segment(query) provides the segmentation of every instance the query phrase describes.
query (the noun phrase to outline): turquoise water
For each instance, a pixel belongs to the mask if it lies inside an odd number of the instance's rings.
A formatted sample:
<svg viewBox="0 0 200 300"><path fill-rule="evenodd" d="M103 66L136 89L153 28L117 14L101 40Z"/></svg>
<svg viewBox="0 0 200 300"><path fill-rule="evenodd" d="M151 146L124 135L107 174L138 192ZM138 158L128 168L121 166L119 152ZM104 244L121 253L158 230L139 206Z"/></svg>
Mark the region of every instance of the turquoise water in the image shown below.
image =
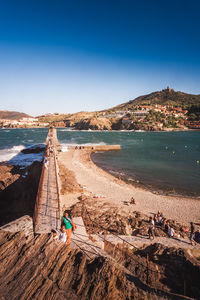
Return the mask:
<svg viewBox="0 0 200 300"><path fill-rule="evenodd" d="M200 164L196 163L200 160L200 132L195 131L187 132L106 132L84 131L70 131L66 129L58 129L58 138L64 149L66 149L67 144L85 144L89 143L100 144L120 144L122 149L118 151L95 153L92 157L97 164L102 166L111 172L124 176L132 182L138 182L149 188L153 188L168 191L169 193L173 192L191 194L196 196L200 196ZM19 154L21 149L38 144L45 143L45 141L48 129L0 129L0 161L9 160L17 165L17 161L28 158L28 155L20 156ZM28 162L37 157L36 155L32 155Z"/></svg>
<svg viewBox="0 0 200 300"><path fill-rule="evenodd" d="M200 164L196 163L200 160L200 132L195 131L185 132L78 132L62 131L66 129L60 129L58 132L58 138L63 143L76 143L80 144L89 143L93 143L120 144L122 149L119 151L114 151L101 153L97 153L91 157L99 165L115 173L119 173L123 177L129 178L130 182L140 182L148 188L154 188L167 191L170 193L177 193L200 196Z"/></svg>
<svg viewBox="0 0 200 300"><path fill-rule="evenodd" d="M30 164L35 160L40 161L42 160L43 153L33 154L22 154L20 151L26 148L31 147L37 146L40 144L44 144L45 142L48 131L48 129L42 128L36 129L0 129L0 161L7 161L12 164L17 165L26 166Z"/></svg>

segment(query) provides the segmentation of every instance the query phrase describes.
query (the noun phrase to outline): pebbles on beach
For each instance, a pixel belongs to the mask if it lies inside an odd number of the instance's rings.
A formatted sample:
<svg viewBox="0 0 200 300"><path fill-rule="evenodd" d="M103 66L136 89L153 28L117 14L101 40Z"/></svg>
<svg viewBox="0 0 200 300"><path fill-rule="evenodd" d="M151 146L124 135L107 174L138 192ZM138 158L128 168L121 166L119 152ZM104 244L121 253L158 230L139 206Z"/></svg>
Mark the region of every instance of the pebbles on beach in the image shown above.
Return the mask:
<svg viewBox="0 0 200 300"><path fill-rule="evenodd" d="M116 179L115 177L96 166L90 159L90 151L85 150L77 151L71 150L67 152L59 154L59 159L66 168L74 172L77 182L88 191L94 194L103 194L108 202L116 204L129 212L132 210L137 210L149 215L156 213L159 209L166 217L188 224L190 221L199 222L200 218L200 202L198 199L178 197L153 194L152 192L127 184L121 180ZM137 204L131 206L124 205L124 201L129 201L133 196Z"/></svg>

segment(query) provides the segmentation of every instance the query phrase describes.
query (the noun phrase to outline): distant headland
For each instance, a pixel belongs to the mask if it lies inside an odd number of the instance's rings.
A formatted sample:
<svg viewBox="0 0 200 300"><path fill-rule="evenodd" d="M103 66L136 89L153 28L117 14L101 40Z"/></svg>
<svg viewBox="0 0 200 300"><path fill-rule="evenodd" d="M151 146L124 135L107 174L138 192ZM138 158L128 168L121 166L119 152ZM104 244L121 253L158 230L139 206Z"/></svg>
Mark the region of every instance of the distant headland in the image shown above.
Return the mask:
<svg viewBox="0 0 200 300"><path fill-rule="evenodd" d="M18 128L41 127L47 127L51 126L62 127L66 127L78 130L134 130L157 131L185 130L192 129L200 129L200 95L189 94L175 90L169 87L161 91L157 91L146 95L140 96L133 100L121 104L106 110L90 112L81 112L70 114L49 113L36 117L35 118L25 114L11 111L0 111L0 128Z"/></svg>

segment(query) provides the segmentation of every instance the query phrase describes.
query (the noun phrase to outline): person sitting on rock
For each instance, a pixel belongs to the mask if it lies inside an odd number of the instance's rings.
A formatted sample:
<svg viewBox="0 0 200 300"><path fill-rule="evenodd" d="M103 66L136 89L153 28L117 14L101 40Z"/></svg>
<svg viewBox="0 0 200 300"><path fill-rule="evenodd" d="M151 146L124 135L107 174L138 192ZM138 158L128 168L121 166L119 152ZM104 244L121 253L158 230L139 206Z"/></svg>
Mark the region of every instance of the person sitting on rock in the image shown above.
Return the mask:
<svg viewBox="0 0 200 300"><path fill-rule="evenodd" d="M58 239L57 231L53 229L52 228L51 232L54 240Z"/></svg>
<svg viewBox="0 0 200 300"><path fill-rule="evenodd" d="M158 211L157 217L157 221L159 225L162 225L163 223L163 219L160 213Z"/></svg>
<svg viewBox="0 0 200 300"><path fill-rule="evenodd" d="M153 240L154 240L155 236L154 221L151 216L150 218L150 225L148 230L149 238L150 240L152 236Z"/></svg>
<svg viewBox="0 0 200 300"><path fill-rule="evenodd" d="M167 234L170 226L169 223L169 221L168 219L165 223L165 225L164 229Z"/></svg>
<svg viewBox="0 0 200 300"><path fill-rule="evenodd" d="M156 215L155 213L154 217L153 221L154 219L154 223L157 223L158 221L157 213Z"/></svg>
<svg viewBox="0 0 200 300"><path fill-rule="evenodd" d="M162 225L165 231L165 228L166 230L165 226L167 223L167 222L166 218L163 218L163 222Z"/></svg>
<svg viewBox="0 0 200 300"><path fill-rule="evenodd" d="M170 226L169 225L168 230L169 237L173 237L172 238L175 236L175 232L172 226Z"/></svg>
<svg viewBox="0 0 200 300"><path fill-rule="evenodd" d="M132 197L130 201L131 204L136 204L134 197Z"/></svg>
<svg viewBox="0 0 200 300"><path fill-rule="evenodd" d="M64 243L68 242L67 241L67 236L66 231L65 224L63 224L62 223L61 228L59 232L59 240L63 242Z"/></svg>

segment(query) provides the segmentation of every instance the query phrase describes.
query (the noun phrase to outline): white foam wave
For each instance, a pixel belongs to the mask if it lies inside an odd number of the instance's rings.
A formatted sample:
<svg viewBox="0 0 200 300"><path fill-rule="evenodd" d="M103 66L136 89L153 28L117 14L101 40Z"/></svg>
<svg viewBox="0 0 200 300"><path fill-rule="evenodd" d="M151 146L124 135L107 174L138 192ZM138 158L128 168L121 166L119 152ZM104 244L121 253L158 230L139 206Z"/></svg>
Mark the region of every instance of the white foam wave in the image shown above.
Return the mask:
<svg viewBox="0 0 200 300"><path fill-rule="evenodd" d="M8 148L2 149L0 151L0 161L6 161L10 160L26 147L22 146L24 145L19 145L17 146L13 146L12 148Z"/></svg>
<svg viewBox="0 0 200 300"><path fill-rule="evenodd" d="M10 164L19 166L24 167L26 167L30 165L35 161L40 161L41 163L43 156L43 152L39 153L32 153L26 154L20 153L16 156L15 156L10 160L9 161Z"/></svg>
<svg viewBox="0 0 200 300"><path fill-rule="evenodd" d="M23 145L14 146L11 148L1 149L0 152L0 161L8 161L10 164L19 166L24 167L25 167L31 164L35 161L42 161L43 156L43 152L37 153L31 153L25 154L21 152L24 149L34 149L39 147L41 148L45 148L45 145L43 144L39 144L37 145L32 145L28 147L26 147Z"/></svg>
<svg viewBox="0 0 200 300"><path fill-rule="evenodd" d="M66 144L61 144L60 143L62 152L68 152L68 145Z"/></svg>

